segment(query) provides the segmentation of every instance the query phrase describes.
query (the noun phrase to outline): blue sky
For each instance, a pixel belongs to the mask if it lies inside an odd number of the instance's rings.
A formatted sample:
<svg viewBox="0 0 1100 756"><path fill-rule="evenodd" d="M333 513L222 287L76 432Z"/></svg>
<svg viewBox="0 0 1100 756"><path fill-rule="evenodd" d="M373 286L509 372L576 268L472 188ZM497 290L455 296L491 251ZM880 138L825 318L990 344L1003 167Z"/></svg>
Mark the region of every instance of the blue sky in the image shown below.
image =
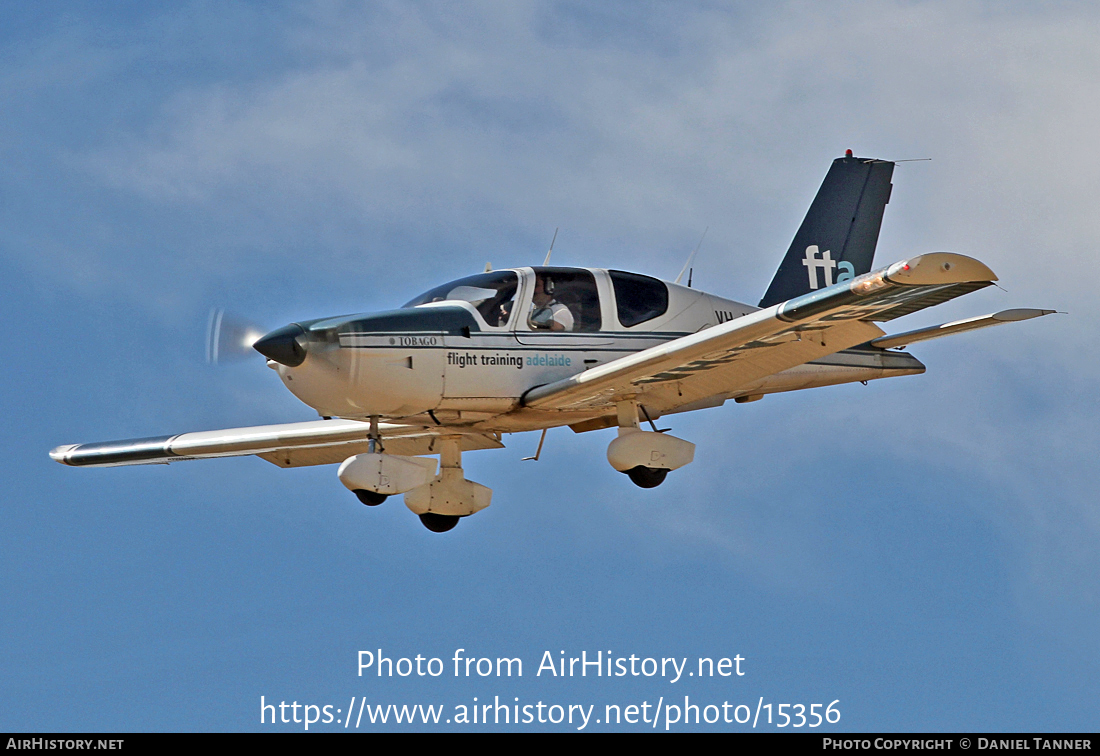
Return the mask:
<svg viewBox="0 0 1100 756"><path fill-rule="evenodd" d="M2 396L6 495L0 513L0 730L242 730L259 728L259 698L344 706L353 694L377 703L471 703L473 697L603 705L687 695L701 702L840 703L843 730L1096 730L1100 624L1095 282L1100 176L1097 11L1080 5L879 2L754 4L572 3L195 3L171 4L7 3L0 6L0 260L8 334ZM829 165L846 147L874 158L934 158L897 167L876 260L883 264L923 251L950 250L978 257L999 273L1004 290L987 289L893 325L896 331L1016 306L1055 308L1068 314L913 347L929 369L924 376L802 392L668 419L676 434L697 443L696 461L650 492L635 488L603 458L610 432L551 431L541 462L525 462L538 437L511 436L507 449L466 455L467 476L494 489L493 506L443 537L426 532L398 500L367 511L337 482L332 466L286 471L254 458L102 470L63 469L46 456L58 444L308 419L311 411L283 390L261 360L212 368L202 361L207 311L221 305L273 328L301 318L389 308L440 281L494 267L539 264L556 226L555 263L624 268L672 279L706 227L695 286L750 303L759 299ZM746 657L747 675L732 682L534 678L541 653L602 651L617 655ZM356 651L381 648L394 656L521 656L523 680L357 678Z"/></svg>

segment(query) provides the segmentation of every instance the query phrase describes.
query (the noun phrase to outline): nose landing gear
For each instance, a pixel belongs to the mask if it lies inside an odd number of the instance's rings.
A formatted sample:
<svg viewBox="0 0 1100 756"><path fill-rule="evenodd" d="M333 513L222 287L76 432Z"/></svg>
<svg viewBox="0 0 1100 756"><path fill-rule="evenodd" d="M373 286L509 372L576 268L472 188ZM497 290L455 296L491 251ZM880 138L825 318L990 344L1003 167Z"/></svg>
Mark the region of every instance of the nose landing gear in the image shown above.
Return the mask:
<svg viewBox="0 0 1100 756"><path fill-rule="evenodd" d="M428 512L419 515L420 522L429 530L436 533L441 533L449 531L455 527L461 517L454 515L445 515Z"/></svg>
<svg viewBox="0 0 1100 756"><path fill-rule="evenodd" d="M439 439L440 465L440 474L429 482L405 493L405 505L419 517L423 525L432 532L445 532L454 528L460 518L473 514L489 506L492 492L489 488L465 479L461 463L458 437L444 437Z"/></svg>

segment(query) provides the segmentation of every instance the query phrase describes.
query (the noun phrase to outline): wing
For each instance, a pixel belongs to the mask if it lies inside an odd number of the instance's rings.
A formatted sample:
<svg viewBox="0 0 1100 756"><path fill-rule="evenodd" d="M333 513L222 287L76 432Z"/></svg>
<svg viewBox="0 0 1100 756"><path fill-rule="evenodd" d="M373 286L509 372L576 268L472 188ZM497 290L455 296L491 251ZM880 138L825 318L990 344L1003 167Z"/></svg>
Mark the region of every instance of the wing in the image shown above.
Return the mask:
<svg viewBox="0 0 1100 756"><path fill-rule="evenodd" d="M281 467L293 467L335 463L368 450L369 422L341 419L324 420L187 433L177 435L56 447L50 454L59 463L73 466L98 467L144 464L164 464L176 461L207 458L255 455ZM400 455L430 454L436 451L437 440L443 435L460 436L460 450L468 450L503 447L497 434L469 432L462 429L379 423L385 451Z"/></svg>
<svg viewBox="0 0 1100 756"><path fill-rule="evenodd" d="M742 317L611 362L565 379L529 390L523 400L525 407L546 410L584 410L610 406L616 401L633 398L660 409L693 404L721 394L730 394L760 379L883 336L884 332L872 322L890 320L988 286L997 279L991 270L979 261L957 254L931 252L758 311Z"/></svg>

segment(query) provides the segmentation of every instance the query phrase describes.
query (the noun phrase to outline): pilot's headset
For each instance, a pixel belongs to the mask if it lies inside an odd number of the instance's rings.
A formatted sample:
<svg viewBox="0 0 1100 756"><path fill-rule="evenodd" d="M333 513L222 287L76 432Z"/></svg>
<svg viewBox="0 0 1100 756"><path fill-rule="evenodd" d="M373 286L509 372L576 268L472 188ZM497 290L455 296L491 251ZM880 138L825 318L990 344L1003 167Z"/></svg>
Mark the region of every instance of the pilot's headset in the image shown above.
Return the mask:
<svg viewBox="0 0 1100 756"><path fill-rule="evenodd" d="M555 286L553 279L549 276L544 276L543 280L544 290L547 295L554 296Z"/></svg>

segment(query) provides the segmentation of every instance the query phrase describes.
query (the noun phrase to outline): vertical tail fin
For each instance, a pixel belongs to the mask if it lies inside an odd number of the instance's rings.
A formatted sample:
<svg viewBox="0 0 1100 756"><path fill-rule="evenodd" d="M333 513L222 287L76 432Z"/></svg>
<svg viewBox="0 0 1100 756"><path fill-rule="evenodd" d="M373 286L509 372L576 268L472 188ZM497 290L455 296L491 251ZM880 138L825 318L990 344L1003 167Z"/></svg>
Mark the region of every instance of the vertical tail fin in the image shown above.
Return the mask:
<svg viewBox="0 0 1100 756"><path fill-rule="evenodd" d="M789 249L759 306L767 307L870 271L885 207L890 197L893 162L854 157L849 150L846 156L834 160Z"/></svg>

